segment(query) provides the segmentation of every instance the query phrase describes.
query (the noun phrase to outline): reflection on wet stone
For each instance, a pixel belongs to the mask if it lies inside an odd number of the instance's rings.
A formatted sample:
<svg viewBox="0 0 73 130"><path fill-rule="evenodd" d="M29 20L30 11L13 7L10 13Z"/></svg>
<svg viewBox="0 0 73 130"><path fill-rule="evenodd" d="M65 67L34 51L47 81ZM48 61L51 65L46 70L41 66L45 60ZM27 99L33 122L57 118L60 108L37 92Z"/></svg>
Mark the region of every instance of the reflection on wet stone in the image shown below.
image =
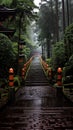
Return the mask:
<svg viewBox="0 0 73 130"><path fill-rule="evenodd" d="M0 112L0 130L73 130L73 107L71 103L70 105L70 102L66 101L68 100L64 98L61 100L57 99L56 94L56 89L51 86L50 86L41 66L39 57L35 57L32 62L27 76L25 86L21 87L17 92L16 95L16 99L14 103L10 106L8 106L5 110Z"/></svg>

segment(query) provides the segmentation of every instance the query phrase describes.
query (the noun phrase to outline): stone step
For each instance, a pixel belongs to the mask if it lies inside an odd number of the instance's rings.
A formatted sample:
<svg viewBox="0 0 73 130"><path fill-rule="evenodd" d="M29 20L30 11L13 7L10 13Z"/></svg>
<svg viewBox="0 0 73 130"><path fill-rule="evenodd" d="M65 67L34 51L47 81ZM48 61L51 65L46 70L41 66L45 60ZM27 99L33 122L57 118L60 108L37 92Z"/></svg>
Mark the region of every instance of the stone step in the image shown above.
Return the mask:
<svg viewBox="0 0 73 130"><path fill-rule="evenodd" d="M0 129L7 130L16 130L14 129L19 130L23 129L28 130L26 129L31 130L49 130L47 129L52 130L68 130L66 129L72 130L73 128L73 115L71 113L73 112L73 108L65 108L61 107L57 108L59 107L53 108L55 107L50 108L46 108L48 109L42 107L41 111L40 108L41 107L36 107L36 109L35 109L31 107L23 107L19 106L21 107L13 106L15 107L10 107L8 111L7 115L3 121L3 118L2 116L0 122ZM72 112L69 112L70 111Z"/></svg>

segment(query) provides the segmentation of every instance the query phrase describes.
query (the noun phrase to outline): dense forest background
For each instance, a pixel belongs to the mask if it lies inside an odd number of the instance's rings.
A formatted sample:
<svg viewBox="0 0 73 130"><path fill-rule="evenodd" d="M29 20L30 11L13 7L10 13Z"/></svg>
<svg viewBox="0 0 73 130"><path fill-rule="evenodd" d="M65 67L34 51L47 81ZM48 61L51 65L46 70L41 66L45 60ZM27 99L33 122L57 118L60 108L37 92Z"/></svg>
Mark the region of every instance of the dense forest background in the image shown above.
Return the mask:
<svg viewBox="0 0 73 130"><path fill-rule="evenodd" d="M63 71L64 79L63 77L64 82L72 82L73 78L72 79L73 71L73 16L73 1L71 0L41 0L39 13L38 14L39 17L37 23L37 30L36 28L38 35L39 33L38 37L39 43L42 47L42 55L43 59L47 61L47 62L51 67L52 69L56 74L58 66L59 67L62 67Z"/></svg>
<svg viewBox="0 0 73 130"><path fill-rule="evenodd" d="M24 64L31 56L32 50L35 46L33 42L31 34L32 34L31 24L34 19L35 21L36 15L36 13L34 13L33 9L37 7L34 4L33 0L3 0L1 1L0 2L0 13L2 14L1 10L9 12L5 15L8 15L3 21L2 18L2 17L6 17L3 15L0 16L0 47L0 77L2 78L6 78L8 76L8 72L9 68L13 67L15 72L15 74L17 74L18 68L20 63L17 63L20 61L17 61L23 59L22 63L20 64ZM14 14L9 15L10 10L11 12L11 8L14 12ZM14 30L13 36L10 32L11 30ZM7 34L5 33L6 31L7 33Z"/></svg>

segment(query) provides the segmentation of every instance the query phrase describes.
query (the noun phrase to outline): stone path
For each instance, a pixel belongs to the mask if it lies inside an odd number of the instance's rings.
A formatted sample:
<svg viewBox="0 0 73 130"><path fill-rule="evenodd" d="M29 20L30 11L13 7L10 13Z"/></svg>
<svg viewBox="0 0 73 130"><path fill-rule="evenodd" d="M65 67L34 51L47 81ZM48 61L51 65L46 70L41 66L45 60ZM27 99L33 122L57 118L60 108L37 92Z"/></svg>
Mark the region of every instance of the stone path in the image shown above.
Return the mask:
<svg viewBox="0 0 73 130"><path fill-rule="evenodd" d="M63 97L60 100L56 95L56 89L50 86L46 77L44 74L40 61L39 57L35 57L32 62L27 76L25 86L21 87L16 94L16 99L14 103L9 106L8 106L0 112L0 130L73 130L73 104L72 104Z"/></svg>

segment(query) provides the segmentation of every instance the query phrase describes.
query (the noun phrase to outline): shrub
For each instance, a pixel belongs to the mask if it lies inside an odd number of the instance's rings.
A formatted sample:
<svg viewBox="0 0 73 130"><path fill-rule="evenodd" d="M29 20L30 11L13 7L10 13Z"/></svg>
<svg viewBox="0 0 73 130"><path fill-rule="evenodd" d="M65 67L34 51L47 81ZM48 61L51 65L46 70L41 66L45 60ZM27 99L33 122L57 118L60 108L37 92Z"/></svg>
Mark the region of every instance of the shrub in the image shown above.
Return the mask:
<svg viewBox="0 0 73 130"><path fill-rule="evenodd" d="M67 27L66 28L64 37L65 41L65 52L67 56L67 59L69 59L69 58L73 53L73 23L71 24Z"/></svg>
<svg viewBox="0 0 73 130"><path fill-rule="evenodd" d="M51 66L51 58L47 58L49 59L46 59L46 63L50 66Z"/></svg>
<svg viewBox="0 0 73 130"><path fill-rule="evenodd" d="M63 82L66 83L64 82L68 83L73 82L73 54L69 59L67 63L66 63L64 68L63 69Z"/></svg>
<svg viewBox="0 0 73 130"><path fill-rule="evenodd" d="M18 76L15 76L14 79L14 85L15 87L19 87L20 85L20 80Z"/></svg>
<svg viewBox="0 0 73 130"><path fill-rule="evenodd" d="M57 42L53 47L52 57L51 61L53 69L55 69L55 70L59 67L63 67L65 63L65 53L64 46L64 42L60 41L61 42Z"/></svg>
<svg viewBox="0 0 73 130"><path fill-rule="evenodd" d="M4 34L0 34L0 77L3 78L7 77L9 69L9 68L13 67L14 62L15 58L15 54L13 49L11 40L5 35Z"/></svg>

